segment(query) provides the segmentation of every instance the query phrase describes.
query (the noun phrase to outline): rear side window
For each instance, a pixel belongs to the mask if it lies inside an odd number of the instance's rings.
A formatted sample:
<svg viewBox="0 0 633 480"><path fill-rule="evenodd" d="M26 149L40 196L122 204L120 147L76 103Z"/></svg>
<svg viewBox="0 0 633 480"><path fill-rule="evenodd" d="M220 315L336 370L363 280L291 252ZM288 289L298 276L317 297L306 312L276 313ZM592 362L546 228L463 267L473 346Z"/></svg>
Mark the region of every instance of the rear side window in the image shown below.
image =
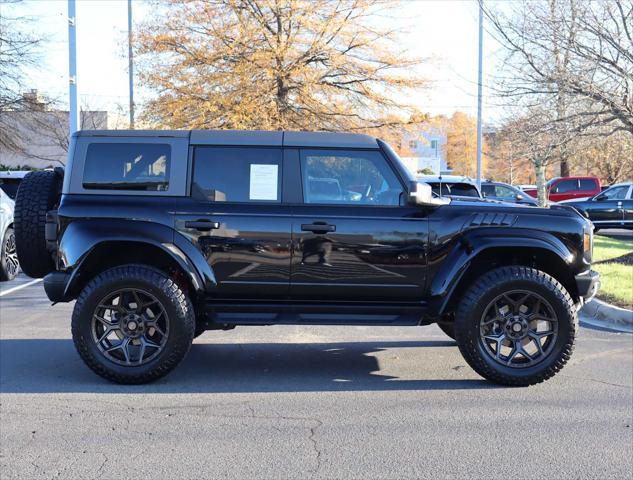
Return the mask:
<svg viewBox="0 0 633 480"><path fill-rule="evenodd" d="M479 197L478 191L476 187L472 185L464 183L457 183L450 185L450 194L456 196L475 197Z"/></svg>
<svg viewBox="0 0 633 480"><path fill-rule="evenodd" d="M281 203L281 149L276 148L238 147L198 147L195 149L192 188L192 196L199 200L215 202L270 203Z"/></svg>
<svg viewBox="0 0 633 480"><path fill-rule="evenodd" d="M556 193L564 193L572 191L578 190L578 180L564 180L555 185L553 192Z"/></svg>
<svg viewBox="0 0 633 480"><path fill-rule="evenodd" d="M145 143L91 143L88 147L84 166L83 179L83 189L115 190L154 191L166 191L169 186L169 175L171 164L171 147L167 144Z"/></svg>
<svg viewBox="0 0 633 480"><path fill-rule="evenodd" d="M596 190L597 188L597 183L595 180L591 179L581 179L580 182L580 190Z"/></svg>

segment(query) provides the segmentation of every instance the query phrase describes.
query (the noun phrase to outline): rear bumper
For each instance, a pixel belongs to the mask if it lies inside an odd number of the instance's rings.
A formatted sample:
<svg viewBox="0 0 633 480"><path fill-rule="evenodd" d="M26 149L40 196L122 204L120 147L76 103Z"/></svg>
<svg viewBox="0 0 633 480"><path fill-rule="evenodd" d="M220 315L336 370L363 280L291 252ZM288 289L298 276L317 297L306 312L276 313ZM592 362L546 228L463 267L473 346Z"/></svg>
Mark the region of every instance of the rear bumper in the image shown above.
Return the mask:
<svg viewBox="0 0 633 480"><path fill-rule="evenodd" d="M67 297L66 290L72 276L68 273L55 271L50 273L44 277L43 282L44 287L47 297L53 302L63 302L71 300Z"/></svg>
<svg viewBox="0 0 633 480"><path fill-rule="evenodd" d="M600 287L600 274L595 271L591 270L575 276L578 294L584 304L589 301L597 294Z"/></svg>

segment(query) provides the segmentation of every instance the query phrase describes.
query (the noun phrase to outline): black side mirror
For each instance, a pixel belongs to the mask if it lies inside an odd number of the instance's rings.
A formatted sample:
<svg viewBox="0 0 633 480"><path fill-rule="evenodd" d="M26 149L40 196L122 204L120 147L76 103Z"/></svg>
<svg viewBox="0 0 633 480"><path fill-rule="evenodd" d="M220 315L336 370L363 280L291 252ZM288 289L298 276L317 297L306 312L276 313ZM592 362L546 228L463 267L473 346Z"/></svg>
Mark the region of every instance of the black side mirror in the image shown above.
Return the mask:
<svg viewBox="0 0 633 480"><path fill-rule="evenodd" d="M598 196L594 199L597 201L603 201L607 200L607 197L604 195L602 194Z"/></svg>

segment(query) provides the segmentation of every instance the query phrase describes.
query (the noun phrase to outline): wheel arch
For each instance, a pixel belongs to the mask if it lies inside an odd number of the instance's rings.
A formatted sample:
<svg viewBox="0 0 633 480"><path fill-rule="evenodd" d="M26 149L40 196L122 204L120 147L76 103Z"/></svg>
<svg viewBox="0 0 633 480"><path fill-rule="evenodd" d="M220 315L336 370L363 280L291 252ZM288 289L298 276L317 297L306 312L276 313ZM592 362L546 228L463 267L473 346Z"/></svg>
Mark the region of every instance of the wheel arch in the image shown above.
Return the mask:
<svg viewBox="0 0 633 480"><path fill-rule="evenodd" d="M80 261L73 270L65 292L65 297L74 298L93 277L106 270L118 266L129 264L145 265L169 274L183 288L189 292L199 296L202 292L202 283L199 276L188 261L179 255L175 246L157 245L151 242L136 240L107 240L98 243L83 255Z"/></svg>
<svg viewBox="0 0 633 480"><path fill-rule="evenodd" d="M101 220L83 220L71 223L63 233L58 252L59 262L62 269L70 271L70 277L64 293L65 298L75 298L90 279L101 272L110 268L126 264L144 264L168 273L177 280L180 285L196 296L204 292L205 284L200 273L185 251L174 243L174 231L167 226L149 222Z"/></svg>
<svg viewBox="0 0 633 480"><path fill-rule="evenodd" d="M432 301L432 311L436 316L441 317L453 311L461 295L470 283L486 272L498 267L512 265L520 265L532 267L547 273L562 284L574 300L578 301L578 292L572 269L574 256L566 246L556 237L541 234L532 235L523 231L521 236L474 236L470 238L464 237L448 256L443 266L433 280L430 290Z"/></svg>

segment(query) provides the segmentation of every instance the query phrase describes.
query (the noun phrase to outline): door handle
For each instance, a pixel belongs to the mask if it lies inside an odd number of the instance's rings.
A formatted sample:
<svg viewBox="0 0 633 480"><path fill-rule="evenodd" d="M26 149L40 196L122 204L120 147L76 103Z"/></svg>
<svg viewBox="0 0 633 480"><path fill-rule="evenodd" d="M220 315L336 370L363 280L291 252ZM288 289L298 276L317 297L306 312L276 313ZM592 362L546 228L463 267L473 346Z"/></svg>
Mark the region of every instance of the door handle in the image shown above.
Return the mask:
<svg viewBox="0 0 633 480"><path fill-rule="evenodd" d="M301 231L310 231L314 233L319 233L336 232L336 226L334 225L328 224L324 222L316 222L312 224L301 224Z"/></svg>
<svg viewBox="0 0 633 480"><path fill-rule="evenodd" d="M617 207L620 208L624 205L623 204L622 201L618 201L617 203Z"/></svg>
<svg viewBox="0 0 633 480"><path fill-rule="evenodd" d="M220 226L219 222L208 220L199 220L195 221L185 221L185 228L189 228L194 229L201 231L209 231L213 229L218 229Z"/></svg>

